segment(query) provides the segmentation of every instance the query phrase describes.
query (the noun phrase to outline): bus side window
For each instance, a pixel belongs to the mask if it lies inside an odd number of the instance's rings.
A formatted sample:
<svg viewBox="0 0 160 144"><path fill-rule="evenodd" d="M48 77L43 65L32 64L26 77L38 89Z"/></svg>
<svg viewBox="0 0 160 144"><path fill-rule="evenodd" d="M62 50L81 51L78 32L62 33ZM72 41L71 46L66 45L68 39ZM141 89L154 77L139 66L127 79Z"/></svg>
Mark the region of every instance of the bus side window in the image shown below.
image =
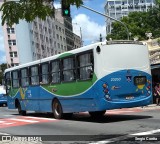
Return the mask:
<svg viewBox="0 0 160 144"><path fill-rule="evenodd" d="M49 64L47 63L43 64L41 66L41 75L42 73L41 80L41 84L48 84L49 82Z"/></svg>
<svg viewBox="0 0 160 144"><path fill-rule="evenodd" d="M12 71L12 84L13 88L19 88L19 74L17 69L16 71Z"/></svg>
<svg viewBox="0 0 160 144"><path fill-rule="evenodd" d="M28 72L28 68L24 68L26 69L21 69L20 73L21 75L21 85L22 87L26 87L29 86L29 81Z"/></svg>
<svg viewBox="0 0 160 144"><path fill-rule="evenodd" d="M52 61L51 64L51 83L60 83L60 61L58 60L54 60L56 61Z"/></svg>
<svg viewBox="0 0 160 144"><path fill-rule="evenodd" d="M11 86L11 81L10 72L7 72L5 75L5 82L6 90L6 94L10 94L9 93Z"/></svg>
<svg viewBox="0 0 160 144"><path fill-rule="evenodd" d="M80 80L84 80L91 79L93 76L94 65L93 62L93 53L89 52L89 53L82 54L78 56L78 64L77 67L78 65L77 73L80 75L78 76Z"/></svg>
<svg viewBox="0 0 160 144"><path fill-rule="evenodd" d="M31 85L39 85L39 69L38 71L39 68L37 64L36 66L34 66L30 67L31 81Z"/></svg>
<svg viewBox="0 0 160 144"><path fill-rule="evenodd" d="M65 82L74 81L75 79L75 57L69 57L62 60L63 67L62 70L63 81Z"/></svg>

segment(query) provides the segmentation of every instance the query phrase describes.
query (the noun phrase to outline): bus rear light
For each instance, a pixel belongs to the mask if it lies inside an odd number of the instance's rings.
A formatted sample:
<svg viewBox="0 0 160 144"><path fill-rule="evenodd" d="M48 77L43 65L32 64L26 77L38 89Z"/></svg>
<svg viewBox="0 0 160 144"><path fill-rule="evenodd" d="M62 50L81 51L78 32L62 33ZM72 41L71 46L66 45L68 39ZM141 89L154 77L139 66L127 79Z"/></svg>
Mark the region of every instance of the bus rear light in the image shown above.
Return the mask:
<svg viewBox="0 0 160 144"><path fill-rule="evenodd" d="M104 90L105 94L109 93L109 91L110 90L106 89Z"/></svg>
<svg viewBox="0 0 160 144"><path fill-rule="evenodd" d="M107 84L103 84L103 88L105 89L109 87L108 86Z"/></svg>
<svg viewBox="0 0 160 144"><path fill-rule="evenodd" d="M146 88L150 89L152 87L149 86Z"/></svg>
<svg viewBox="0 0 160 144"><path fill-rule="evenodd" d="M105 83L104 82L103 87L104 96L107 100L111 100L109 93L109 89L107 84Z"/></svg>
<svg viewBox="0 0 160 144"><path fill-rule="evenodd" d="M105 95L105 97L107 100L111 100L110 95Z"/></svg>

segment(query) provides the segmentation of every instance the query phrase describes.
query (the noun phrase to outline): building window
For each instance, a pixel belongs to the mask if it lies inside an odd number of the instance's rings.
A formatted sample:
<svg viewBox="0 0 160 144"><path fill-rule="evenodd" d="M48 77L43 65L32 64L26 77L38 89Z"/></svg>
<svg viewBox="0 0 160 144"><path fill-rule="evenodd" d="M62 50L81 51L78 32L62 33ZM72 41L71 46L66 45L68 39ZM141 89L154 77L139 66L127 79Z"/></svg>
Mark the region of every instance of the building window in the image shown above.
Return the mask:
<svg viewBox="0 0 160 144"><path fill-rule="evenodd" d="M17 52L14 52L14 57L17 57Z"/></svg>
<svg viewBox="0 0 160 144"><path fill-rule="evenodd" d="M59 39L59 35L57 33L57 39Z"/></svg>
<svg viewBox="0 0 160 144"><path fill-rule="evenodd" d="M10 57L17 57L17 55L18 57L17 52L10 52Z"/></svg>
<svg viewBox="0 0 160 144"><path fill-rule="evenodd" d="M56 24L56 30L58 30L58 26Z"/></svg>
<svg viewBox="0 0 160 144"><path fill-rule="evenodd" d="M14 28L11 28L11 32L12 34L16 32L15 31Z"/></svg>
<svg viewBox="0 0 160 144"><path fill-rule="evenodd" d="M58 42L57 46L58 44L58 48L60 48L60 44Z"/></svg>
<svg viewBox="0 0 160 144"><path fill-rule="evenodd" d="M61 27L59 27L59 31L61 32Z"/></svg>
<svg viewBox="0 0 160 144"><path fill-rule="evenodd" d="M15 33L15 29L13 28L7 28L7 33L10 34L14 34Z"/></svg>
<svg viewBox="0 0 160 144"><path fill-rule="evenodd" d="M9 46L14 45L16 45L16 40L8 40L8 42Z"/></svg>
<svg viewBox="0 0 160 144"><path fill-rule="evenodd" d="M10 52L10 57L13 57L13 52Z"/></svg>

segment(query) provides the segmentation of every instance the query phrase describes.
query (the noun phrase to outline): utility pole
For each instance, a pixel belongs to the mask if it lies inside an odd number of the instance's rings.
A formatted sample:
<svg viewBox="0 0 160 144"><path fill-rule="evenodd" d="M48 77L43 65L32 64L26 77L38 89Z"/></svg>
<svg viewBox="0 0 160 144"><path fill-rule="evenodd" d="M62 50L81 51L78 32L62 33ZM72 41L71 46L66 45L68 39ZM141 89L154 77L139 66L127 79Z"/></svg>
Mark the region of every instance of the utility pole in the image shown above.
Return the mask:
<svg viewBox="0 0 160 144"><path fill-rule="evenodd" d="M83 45L82 32L81 27L80 25L80 30L81 42L81 46L83 46Z"/></svg>
<svg viewBox="0 0 160 144"><path fill-rule="evenodd" d="M127 26L125 24L118 20L109 16L99 12L92 9L83 5L80 6L94 12L103 16L111 19L116 21L120 23L125 27L127 35L127 40L129 40L129 32Z"/></svg>

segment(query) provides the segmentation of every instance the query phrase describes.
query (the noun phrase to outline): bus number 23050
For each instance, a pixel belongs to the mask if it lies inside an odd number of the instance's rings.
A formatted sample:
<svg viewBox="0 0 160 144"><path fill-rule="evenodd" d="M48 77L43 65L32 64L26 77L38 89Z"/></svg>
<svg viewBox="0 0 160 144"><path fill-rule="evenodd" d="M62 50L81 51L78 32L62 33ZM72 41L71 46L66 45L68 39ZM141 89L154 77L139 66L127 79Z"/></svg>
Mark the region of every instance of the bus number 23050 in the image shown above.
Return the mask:
<svg viewBox="0 0 160 144"><path fill-rule="evenodd" d="M111 81L121 81L121 78L111 78Z"/></svg>

